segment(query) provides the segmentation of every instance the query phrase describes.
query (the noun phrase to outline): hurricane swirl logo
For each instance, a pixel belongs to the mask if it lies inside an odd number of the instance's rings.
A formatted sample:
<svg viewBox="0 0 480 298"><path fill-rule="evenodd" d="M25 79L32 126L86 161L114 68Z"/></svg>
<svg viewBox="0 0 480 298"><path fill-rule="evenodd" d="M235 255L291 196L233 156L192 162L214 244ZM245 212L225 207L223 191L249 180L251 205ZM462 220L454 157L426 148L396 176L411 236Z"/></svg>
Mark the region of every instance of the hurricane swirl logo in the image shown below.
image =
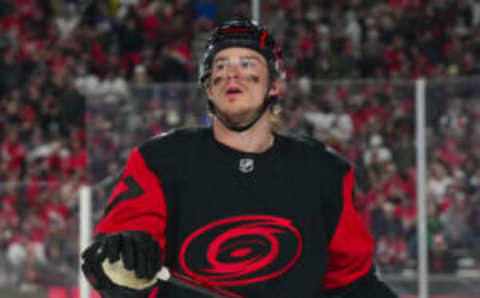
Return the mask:
<svg viewBox="0 0 480 298"><path fill-rule="evenodd" d="M284 273L292 267L300 257L303 247L301 235L288 219L278 217L262 215L248 215L218 220L200 228L186 238L181 248L180 255L180 265L183 271L192 277L217 286L236 286L250 284L272 279Z"/></svg>

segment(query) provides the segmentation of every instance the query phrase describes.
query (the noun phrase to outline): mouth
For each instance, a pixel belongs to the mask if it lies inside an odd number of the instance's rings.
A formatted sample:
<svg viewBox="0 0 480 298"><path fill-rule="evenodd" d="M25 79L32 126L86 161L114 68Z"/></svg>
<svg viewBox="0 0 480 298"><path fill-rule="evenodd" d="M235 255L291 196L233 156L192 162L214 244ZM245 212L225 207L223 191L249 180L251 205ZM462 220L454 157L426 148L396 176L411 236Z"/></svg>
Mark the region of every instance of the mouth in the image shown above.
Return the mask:
<svg viewBox="0 0 480 298"><path fill-rule="evenodd" d="M229 96L233 96L238 95L243 93L243 92L240 88L236 87L229 87L225 92L226 95Z"/></svg>

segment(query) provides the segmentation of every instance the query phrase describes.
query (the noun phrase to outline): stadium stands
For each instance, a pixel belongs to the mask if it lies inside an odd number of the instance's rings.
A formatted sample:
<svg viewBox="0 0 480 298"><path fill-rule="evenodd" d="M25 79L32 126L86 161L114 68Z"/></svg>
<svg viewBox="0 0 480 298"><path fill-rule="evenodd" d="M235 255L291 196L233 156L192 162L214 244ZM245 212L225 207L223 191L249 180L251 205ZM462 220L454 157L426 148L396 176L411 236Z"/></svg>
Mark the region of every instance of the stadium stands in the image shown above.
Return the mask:
<svg viewBox="0 0 480 298"><path fill-rule="evenodd" d="M85 8L82 1L68 0L0 0L0 285L26 290L38 287L70 287L76 284L78 260L78 198L73 194L83 182L95 182L116 172L121 166L127 151L150 135L185 125L207 124L209 120L198 103L200 96L194 85L197 61L207 32L227 13L249 16L248 1L232 1L233 5L227 8L213 0L163 0L95 1ZM433 272L452 273L466 267L480 270L480 92L473 81L455 79L480 74L480 1L363 0L343 1L286 1L264 0L262 4L263 21L282 44L288 77L292 82L284 99L285 131L307 134L324 141L349 158L358 170L358 203L377 240L377 261L386 272L399 272L416 260L416 207L413 78L446 79L430 85L428 91L429 161L428 193L430 268ZM120 118L110 107L120 107L129 118Z"/></svg>

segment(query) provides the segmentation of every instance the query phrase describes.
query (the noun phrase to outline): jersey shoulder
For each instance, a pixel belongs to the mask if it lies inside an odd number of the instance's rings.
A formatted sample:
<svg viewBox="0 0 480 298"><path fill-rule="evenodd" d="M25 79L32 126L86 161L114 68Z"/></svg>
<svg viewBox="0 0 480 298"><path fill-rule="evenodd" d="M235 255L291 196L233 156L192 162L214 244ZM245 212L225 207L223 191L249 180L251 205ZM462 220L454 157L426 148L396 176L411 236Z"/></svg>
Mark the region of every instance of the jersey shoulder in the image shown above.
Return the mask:
<svg viewBox="0 0 480 298"><path fill-rule="evenodd" d="M156 155L173 154L177 155L192 149L192 147L187 147L198 141L199 138L207 133L208 128L190 128L174 129L154 136L150 138L144 143L139 146L139 151L143 154L155 154Z"/></svg>
<svg viewBox="0 0 480 298"><path fill-rule="evenodd" d="M138 147L139 151L146 163L150 168L155 170L160 169L169 169L178 167L181 164L192 154L204 138L209 132L209 128L187 128L174 130L154 136Z"/></svg>
<svg viewBox="0 0 480 298"><path fill-rule="evenodd" d="M284 143L287 143L289 148L297 154L304 158L317 163L323 168L329 171L333 170L343 172L349 171L350 165L346 158L339 153L334 149L323 142L307 136L295 136L282 134L280 137Z"/></svg>

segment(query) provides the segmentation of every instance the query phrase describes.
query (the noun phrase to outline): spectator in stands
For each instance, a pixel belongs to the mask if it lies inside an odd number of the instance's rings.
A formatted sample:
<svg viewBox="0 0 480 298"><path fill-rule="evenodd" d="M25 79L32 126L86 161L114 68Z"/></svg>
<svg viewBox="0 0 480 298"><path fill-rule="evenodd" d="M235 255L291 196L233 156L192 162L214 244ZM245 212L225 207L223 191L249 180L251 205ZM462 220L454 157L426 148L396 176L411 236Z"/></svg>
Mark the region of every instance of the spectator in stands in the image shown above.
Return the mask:
<svg viewBox="0 0 480 298"><path fill-rule="evenodd" d="M119 35L119 45L120 53L122 56L122 67L123 67L129 70L133 68L136 65L141 63L141 52L145 45L145 39L144 34L140 27L138 18L134 15L130 15L125 21L124 25L120 28Z"/></svg>
<svg viewBox="0 0 480 298"><path fill-rule="evenodd" d="M469 247L473 247L473 255L476 261L477 267L480 270L480 206L480 190L477 191L470 202L469 210L467 213L467 221L469 229L466 241L467 240Z"/></svg>
<svg viewBox="0 0 480 298"><path fill-rule="evenodd" d="M433 273L452 273L456 270L456 265L454 257L452 252L449 248L447 242L442 234L436 234L433 236L433 240L429 250L429 270Z"/></svg>
<svg viewBox="0 0 480 298"><path fill-rule="evenodd" d="M375 166L391 160L392 156L391 152L383 143L383 138L379 134L375 134L370 137L369 147L365 150L363 158L364 162L367 166Z"/></svg>
<svg viewBox="0 0 480 298"><path fill-rule="evenodd" d="M4 50L4 54L0 60L0 96L8 93L12 90L18 87L21 79L22 74L20 66L16 60L16 53L12 48L8 48L10 49Z"/></svg>
<svg viewBox="0 0 480 298"><path fill-rule="evenodd" d="M428 192L429 192L436 203L441 204L444 202L445 196L448 186L452 184L453 180L448 173L446 166L439 162L432 162L430 166L429 177L427 183Z"/></svg>

